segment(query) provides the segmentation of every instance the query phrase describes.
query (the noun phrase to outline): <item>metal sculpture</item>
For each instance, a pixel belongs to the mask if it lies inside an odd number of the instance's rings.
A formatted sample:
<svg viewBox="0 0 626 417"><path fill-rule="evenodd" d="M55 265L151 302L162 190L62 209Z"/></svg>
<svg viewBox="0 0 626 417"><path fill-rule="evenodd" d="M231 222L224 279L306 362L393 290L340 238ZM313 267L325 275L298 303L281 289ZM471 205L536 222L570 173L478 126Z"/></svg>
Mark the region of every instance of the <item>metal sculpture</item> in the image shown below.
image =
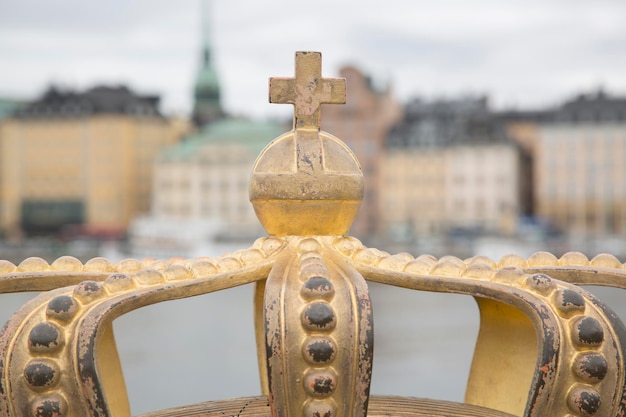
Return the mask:
<svg viewBox="0 0 626 417"><path fill-rule="evenodd" d="M320 104L345 102L345 80L322 78L320 53L297 52L295 79L275 78L270 81L270 101L295 105L294 129L274 140L260 155L251 174L250 199L269 237L258 239L252 247L222 257L187 260L125 260L115 264L98 257L83 264L73 257L62 257L50 264L39 258L30 258L17 265L0 260L0 292L46 291L22 307L6 325L0 338L0 417L125 416L131 415L112 329L112 320L142 306L255 283L255 321L262 396L206 403L146 414L152 416L270 415L274 417L425 416L622 416L626 414L626 373L624 369L626 330L620 321L607 307L578 285L604 285L624 288L626 267L611 255L599 255L590 261L581 253L569 253L559 259L543 251L527 259L511 255L496 261L481 256L465 260L448 256L438 259L428 255L391 254L363 246L357 239L346 236L364 193L360 165L350 150L338 139L319 129ZM481 311L480 329L464 403L407 398L369 396L373 345L373 321L366 280L417 290L474 295Z"/></svg>

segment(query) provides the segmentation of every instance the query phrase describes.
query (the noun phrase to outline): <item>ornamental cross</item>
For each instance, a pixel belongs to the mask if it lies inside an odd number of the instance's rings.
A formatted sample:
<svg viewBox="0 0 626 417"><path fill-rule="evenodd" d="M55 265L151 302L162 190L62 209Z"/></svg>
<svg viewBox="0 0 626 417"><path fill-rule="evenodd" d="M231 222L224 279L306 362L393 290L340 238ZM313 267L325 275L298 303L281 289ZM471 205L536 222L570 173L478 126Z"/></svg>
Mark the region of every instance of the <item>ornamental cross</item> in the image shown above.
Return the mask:
<svg viewBox="0 0 626 417"><path fill-rule="evenodd" d="M346 81L342 78L322 78L321 71L321 54L317 52L297 52L295 64L295 78L288 78L276 77L270 78L270 102L281 104L289 103L294 105L294 129L320 130L320 104L344 104L346 100Z"/></svg>

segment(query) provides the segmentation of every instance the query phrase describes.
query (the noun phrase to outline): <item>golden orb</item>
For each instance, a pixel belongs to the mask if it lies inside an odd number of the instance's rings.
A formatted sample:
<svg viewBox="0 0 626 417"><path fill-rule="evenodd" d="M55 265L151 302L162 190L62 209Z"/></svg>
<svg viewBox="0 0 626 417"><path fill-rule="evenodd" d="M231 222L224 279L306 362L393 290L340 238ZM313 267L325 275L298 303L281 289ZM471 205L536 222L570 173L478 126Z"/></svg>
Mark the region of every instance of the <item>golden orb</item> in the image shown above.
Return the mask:
<svg viewBox="0 0 626 417"><path fill-rule="evenodd" d="M362 171L356 158L350 149L339 139L323 131L310 131L294 130L277 138L262 151L254 165L250 183L250 200L261 223L269 234L278 236L291 235L342 235L347 233L355 217L363 197L364 188Z"/></svg>

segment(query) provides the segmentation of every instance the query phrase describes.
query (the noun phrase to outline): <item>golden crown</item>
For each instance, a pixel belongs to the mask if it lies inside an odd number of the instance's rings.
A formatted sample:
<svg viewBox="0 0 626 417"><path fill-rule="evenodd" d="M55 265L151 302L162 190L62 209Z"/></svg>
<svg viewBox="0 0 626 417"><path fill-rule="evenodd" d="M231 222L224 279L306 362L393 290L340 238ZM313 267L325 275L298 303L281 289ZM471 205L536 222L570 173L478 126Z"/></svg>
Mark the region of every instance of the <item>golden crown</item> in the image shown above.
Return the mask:
<svg viewBox="0 0 626 417"><path fill-rule="evenodd" d="M345 103L345 80L321 77L321 54L314 52L297 52L295 77L270 79L270 102L294 104L294 128L269 144L256 161L251 177L250 200L269 237L258 239L251 247L218 258L126 260L113 264L101 257L83 263L66 255L49 264L40 258L28 258L18 265L0 260L0 292L45 291L20 309L7 323L0 338L0 417L130 416L130 409L112 327L114 318L151 304L213 292L245 284L255 283L255 326L262 396L216 401L150 413L146 416L257 416L290 417L437 416L626 416L626 329L613 312L579 285L600 285L624 288L626 269L614 256L603 254L589 260L581 253L568 253L559 259L543 251L525 259L511 254L497 261L482 257L466 259L388 253L365 247L356 239L346 235L363 197L363 179L358 161L345 143L319 128L321 103ZM370 395L373 346L373 318L366 280L414 290L472 295L480 308L480 327L464 403Z"/></svg>

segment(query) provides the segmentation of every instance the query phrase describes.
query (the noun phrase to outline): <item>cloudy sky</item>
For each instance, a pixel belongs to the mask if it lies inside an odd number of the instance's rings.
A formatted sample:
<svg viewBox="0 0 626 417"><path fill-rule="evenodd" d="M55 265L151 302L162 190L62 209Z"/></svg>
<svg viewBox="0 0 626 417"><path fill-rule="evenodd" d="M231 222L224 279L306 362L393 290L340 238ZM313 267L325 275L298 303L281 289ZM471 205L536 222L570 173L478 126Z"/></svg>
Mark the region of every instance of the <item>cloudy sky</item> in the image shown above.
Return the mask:
<svg viewBox="0 0 626 417"><path fill-rule="evenodd" d="M295 0L214 0L211 7L215 62L223 87L224 104L229 112L260 117L287 113L287 106L267 105L267 79L271 76L292 76L295 50L314 50L323 52L324 76L336 76L341 65L353 63L382 83L391 81L397 97L404 101L414 96L435 97L468 94L488 94L494 107L529 108L553 104L582 91L592 91L603 85L607 91L626 95L626 0L346 0L299 1ZM98 83L124 83L141 92L161 94L165 111L183 113L190 110L192 83L200 60L200 0L0 0L0 96L33 97L41 93L50 82L79 89Z"/></svg>

